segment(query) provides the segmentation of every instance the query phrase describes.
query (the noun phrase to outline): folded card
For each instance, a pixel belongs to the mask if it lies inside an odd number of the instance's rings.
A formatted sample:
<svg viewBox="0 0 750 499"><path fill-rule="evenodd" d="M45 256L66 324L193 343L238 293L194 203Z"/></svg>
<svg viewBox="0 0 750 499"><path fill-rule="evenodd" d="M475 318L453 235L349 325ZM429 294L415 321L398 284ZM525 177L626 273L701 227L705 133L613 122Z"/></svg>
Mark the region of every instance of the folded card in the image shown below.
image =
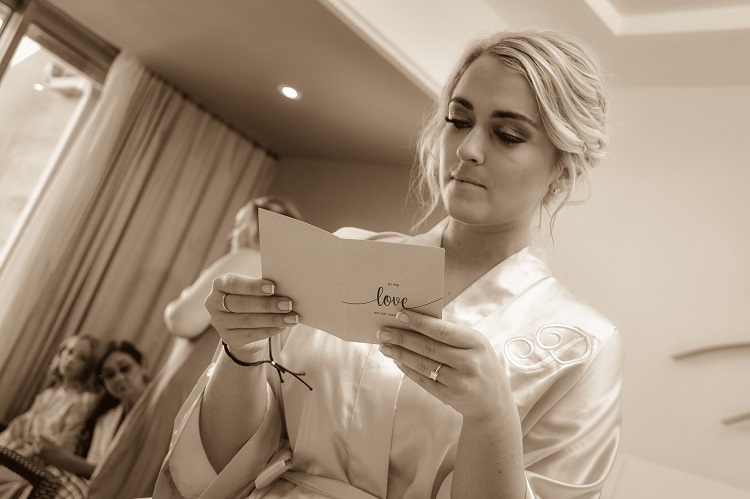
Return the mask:
<svg viewBox="0 0 750 499"><path fill-rule="evenodd" d="M301 323L327 332L348 341L378 343L375 332L385 326L403 327L396 317L397 312L406 309L441 318L443 300L444 250L440 248L388 242L342 238L307 223L266 210L259 210L259 222L262 268L262 276L276 283L276 294L291 298Z"/></svg>

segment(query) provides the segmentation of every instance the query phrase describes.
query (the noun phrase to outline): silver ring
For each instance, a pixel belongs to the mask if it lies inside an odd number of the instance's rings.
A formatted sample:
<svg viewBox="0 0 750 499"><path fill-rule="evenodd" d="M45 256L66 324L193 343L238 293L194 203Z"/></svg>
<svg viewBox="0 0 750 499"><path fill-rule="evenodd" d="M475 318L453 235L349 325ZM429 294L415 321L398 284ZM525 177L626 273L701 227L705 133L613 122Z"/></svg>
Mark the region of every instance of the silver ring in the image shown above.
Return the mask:
<svg viewBox="0 0 750 499"><path fill-rule="evenodd" d="M226 301L225 301L228 294L226 293L224 293L222 300L222 306L224 311L228 313L234 313L227 308Z"/></svg>
<svg viewBox="0 0 750 499"><path fill-rule="evenodd" d="M432 380L436 382L437 381L438 373L443 364L439 363L435 370L431 371L429 377Z"/></svg>

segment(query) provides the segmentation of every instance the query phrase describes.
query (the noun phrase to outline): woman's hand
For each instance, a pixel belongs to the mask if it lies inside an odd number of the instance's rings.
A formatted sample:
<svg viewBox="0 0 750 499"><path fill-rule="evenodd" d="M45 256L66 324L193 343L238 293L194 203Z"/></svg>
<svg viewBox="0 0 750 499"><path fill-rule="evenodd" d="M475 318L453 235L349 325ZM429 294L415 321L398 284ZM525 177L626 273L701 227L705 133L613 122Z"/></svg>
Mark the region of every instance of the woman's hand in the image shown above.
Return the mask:
<svg viewBox="0 0 750 499"><path fill-rule="evenodd" d="M45 464L60 467L60 465L70 453L70 452L62 448L54 442L40 435L38 445L38 455Z"/></svg>
<svg viewBox="0 0 750 499"><path fill-rule="evenodd" d="M292 301L288 298L274 295L274 283L268 280L249 277L233 273L226 273L214 279L211 292L205 300L205 306L211 317L211 323L234 354L242 360L249 359L265 348L263 341L278 334L283 330L298 322L298 315L292 311Z"/></svg>
<svg viewBox="0 0 750 499"><path fill-rule="evenodd" d="M494 349L485 336L471 328L455 324L411 311L397 314L398 319L414 331L386 327L378 333L378 338L382 341L381 352L393 360L406 375L431 394L463 415L465 421L481 423L490 421L498 416L513 401L503 368ZM433 372L437 372L434 380L430 377Z"/></svg>
<svg viewBox="0 0 750 499"><path fill-rule="evenodd" d="M95 464L87 461L86 459L40 435L39 444L39 452L38 456L43 462L45 466L51 465L85 478L90 478L95 470Z"/></svg>

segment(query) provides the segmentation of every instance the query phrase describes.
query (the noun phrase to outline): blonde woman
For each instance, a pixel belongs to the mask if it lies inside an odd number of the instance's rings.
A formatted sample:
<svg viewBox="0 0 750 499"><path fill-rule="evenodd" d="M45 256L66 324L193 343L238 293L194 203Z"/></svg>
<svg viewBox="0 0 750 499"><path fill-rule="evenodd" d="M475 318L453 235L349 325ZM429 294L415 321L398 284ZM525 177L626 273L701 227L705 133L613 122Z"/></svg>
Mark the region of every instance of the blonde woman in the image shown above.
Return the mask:
<svg viewBox="0 0 750 499"><path fill-rule="evenodd" d="M438 246L445 250L443 319L430 318L410 310L397 314L403 326L371 332L381 346L349 342L300 324L290 297L274 295L274 282L231 273L215 279L206 306L225 346L222 354L187 402L176 426L178 431L154 497L425 498L598 498L615 458L620 436L621 341L614 325L568 292L551 274L540 253L529 246L543 210L553 213L568 200L576 185L602 158L606 142L606 99L601 72L594 56L583 44L570 37L547 31L500 32L471 46L442 93L435 112L422 137L419 182L447 211L447 218L427 232L413 237L371 233L368 239ZM288 376L282 385L273 367L305 372L304 380L313 390Z"/></svg>
<svg viewBox="0 0 750 499"><path fill-rule="evenodd" d="M85 335L74 335L62 341L50 367L50 385L36 396L32 405L26 412L14 418L0 435L0 446L9 448L27 457L37 459L44 466L44 460L40 456L50 444L71 453L77 450L86 421L97 400L97 396L93 391L98 342L95 338ZM0 497L12 497L20 491L28 488L29 484L3 467L0 471Z"/></svg>

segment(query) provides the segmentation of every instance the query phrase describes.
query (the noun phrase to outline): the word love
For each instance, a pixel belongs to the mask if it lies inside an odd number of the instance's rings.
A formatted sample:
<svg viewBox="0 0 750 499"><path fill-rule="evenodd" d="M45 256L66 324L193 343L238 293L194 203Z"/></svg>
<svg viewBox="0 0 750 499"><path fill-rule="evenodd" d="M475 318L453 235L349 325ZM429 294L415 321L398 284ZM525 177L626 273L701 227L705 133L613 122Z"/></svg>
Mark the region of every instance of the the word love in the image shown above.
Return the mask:
<svg viewBox="0 0 750 499"><path fill-rule="evenodd" d="M376 297L376 302L378 306L400 306L406 309L406 305L408 298L404 297L393 296L386 294L384 289L381 285L377 290Z"/></svg>

